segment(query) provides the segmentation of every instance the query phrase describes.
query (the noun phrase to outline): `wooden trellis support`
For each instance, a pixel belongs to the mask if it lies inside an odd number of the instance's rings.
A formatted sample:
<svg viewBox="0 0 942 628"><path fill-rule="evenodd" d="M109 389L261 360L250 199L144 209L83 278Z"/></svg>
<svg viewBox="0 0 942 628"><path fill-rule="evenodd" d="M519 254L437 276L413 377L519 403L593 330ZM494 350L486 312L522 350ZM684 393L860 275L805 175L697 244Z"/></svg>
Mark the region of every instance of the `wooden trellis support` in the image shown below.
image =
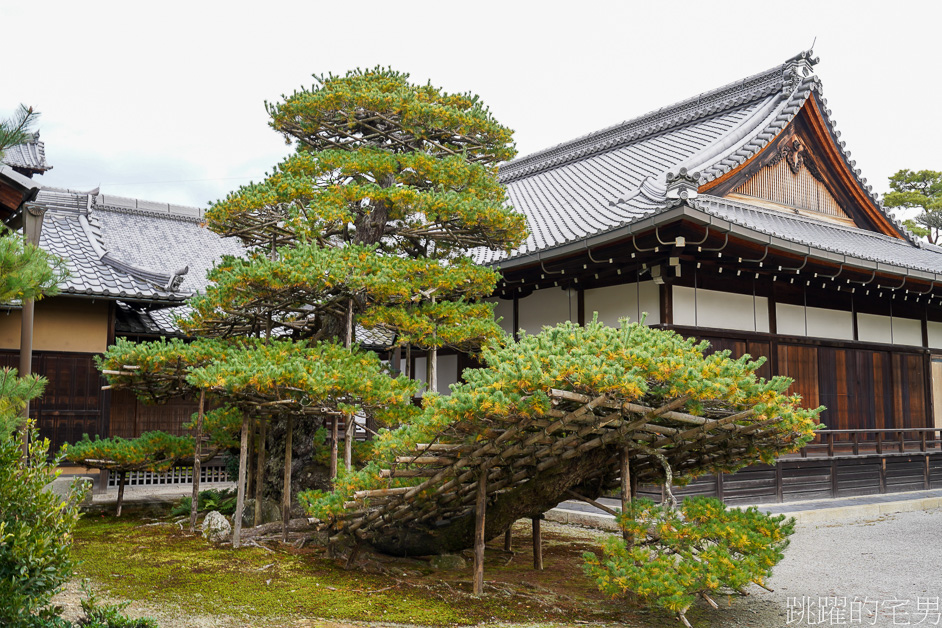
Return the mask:
<svg viewBox="0 0 942 628"><path fill-rule="evenodd" d="M487 479L486 474L481 474L477 483L475 514L474 559L473 594L479 596L483 594L484 572L485 528L485 524L487 493Z"/></svg>
<svg viewBox="0 0 942 628"><path fill-rule="evenodd" d="M664 479L663 457L678 474L737 459L747 447L787 444L795 435L778 427L773 419L755 420L752 412L704 404L704 417L680 411L689 398L679 397L654 408L637 402L626 403L606 395L590 396L570 391L552 390L550 396L554 407L543 416L522 418L496 418L488 439L467 443L464 435L478 430L456 424L438 435L433 443L418 444L396 456L394 467L381 471L381 478L415 478L410 486L356 492L346 505L351 512L338 521L334 540L346 534L365 541L382 539L385 530L394 527L437 526L467 515L478 517L484 513L477 505L490 494L517 490L544 472L579 463L580 459L604 448L612 451L610 461L588 471L586 478L599 478L622 488L622 510L629 509L633 488L640 482L658 482ZM540 564L538 544L534 548L534 565Z"/></svg>
<svg viewBox="0 0 942 628"><path fill-rule="evenodd" d="M541 521L544 517L543 515L539 515L532 518L532 532L533 554L533 568L539 571L543 571L542 533L541 535Z"/></svg>

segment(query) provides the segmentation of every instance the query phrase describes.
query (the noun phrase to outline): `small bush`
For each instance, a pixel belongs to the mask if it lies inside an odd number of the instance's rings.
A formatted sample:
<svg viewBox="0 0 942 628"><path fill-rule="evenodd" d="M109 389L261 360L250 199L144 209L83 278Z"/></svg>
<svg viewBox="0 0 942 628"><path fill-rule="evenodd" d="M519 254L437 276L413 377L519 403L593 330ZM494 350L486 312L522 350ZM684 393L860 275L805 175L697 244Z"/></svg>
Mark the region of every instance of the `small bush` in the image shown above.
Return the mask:
<svg viewBox="0 0 942 628"><path fill-rule="evenodd" d="M216 510L223 514L230 515L235 512L237 501L237 492L233 489L225 489L221 491L216 489L209 489L204 491L200 491L198 497L198 512L206 512ZM189 514L191 510L192 497L183 497L174 507L171 511L171 516L180 516Z"/></svg>
<svg viewBox="0 0 942 628"><path fill-rule="evenodd" d="M667 508L645 499L634 500L628 512L619 515L618 524L635 541L630 545L622 538L610 538L602 546L602 558L591 552L584 553L586 574L597 582L600 590L611 595L634 594L644 603L674 612L688 626L685 613L699 596L712 603L711 593L742 593L750 583L762 584L771 574L772 567L780 561L794 527L794 519L767 515L752 507L743 510L727 508L721 501L711 498L687 498L677 510Z"/></svg>
<svg viewBox="0 0 942 628"><path fill-rule="evenodd" d="M0 432L0 626L28 625L38 615L47 620L55 615L49 609L49 601L61 585L71 577L73 565L70 555L73 529L79 517L79 506L84 485L74 484L70 498L65 501L44 488L59 475L56 469L59 459L47 460L49 441L40 438L34 424L31 420L26 427L30 443L27 463L23 457L19 432Z"/></svg>
<svg viewBox="0 0 942 628"><path fill-rule="evenodd" d="M85 616L79 620L76 627L87 628L158 628L156 621L148 618L133 619L125 616L123 612L129 603L113 604L107 604L100 602L95 592L91 590L86 581L82 586L86 597L80 602Z"/></svg>

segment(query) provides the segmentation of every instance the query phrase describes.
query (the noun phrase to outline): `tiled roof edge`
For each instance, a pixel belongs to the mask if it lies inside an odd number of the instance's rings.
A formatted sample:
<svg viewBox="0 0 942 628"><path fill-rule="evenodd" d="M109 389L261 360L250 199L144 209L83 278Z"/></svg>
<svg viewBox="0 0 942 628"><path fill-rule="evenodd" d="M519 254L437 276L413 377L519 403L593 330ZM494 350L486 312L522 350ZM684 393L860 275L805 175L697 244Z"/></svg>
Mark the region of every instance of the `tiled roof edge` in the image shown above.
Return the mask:
<svg viewBox="0 0 942 628"><path fill-rule="evenodd" d="M52 166L48 165L45 158L44 143L39 139L40 135L38 131L32 134L32 139L24 144L8 147L3 156L2 162L10 166L40 174L52 169Z"/></svg>
<svg viewBox="0 0 942 628"><path fill-rule="evenodd" d="M762 72L629 120L501 165L499 170L501 183L506 183L599 152L611 149L628 142L684 124L715 115L732 107L744 105L790 87L785 80L785 69L805 59L810 64L816 63L811 57L811 50L799 54L784 63Z"/></svg>
<svg viewBox="0 0 942 628"><path fill-rule="evenodd" d="M196 222L202 222L204 212L203 208L165 203L161 203L126 197L121 197L110 195L98 194L95 199L95 206L104 210L121 212L133 214L185 220Z"/></svg>
<svg viewBox="0 0 942 628"><path fill-rule="evenodd" d="M724 197L718 197L710 195L702 195L688 201L694 208L709 214L716 216L715 211L711 208L711 204L733 207L747 211L778 216L775 211ZM915 248L929 248L917 243L907 242L891 236L873 231L831 223L824 225L812 218L798 215L782 215L786 220L811 224L816 227L826 226L827 228L860 234L864 233L869 237L882 240L889 244L900 245L907 244ZM938 272L930 267L899 263L901 267L930 272ZM868 255L864 250L851 256L860 259L877 262L884 261ZM753 231L763 232L741 222L724 215L722 219L727 220ZM827 247L820 244L814 244L817 248L844 255L851 255L845 251ZM776 234L767 234L787 240L797 242Z"/></svg>

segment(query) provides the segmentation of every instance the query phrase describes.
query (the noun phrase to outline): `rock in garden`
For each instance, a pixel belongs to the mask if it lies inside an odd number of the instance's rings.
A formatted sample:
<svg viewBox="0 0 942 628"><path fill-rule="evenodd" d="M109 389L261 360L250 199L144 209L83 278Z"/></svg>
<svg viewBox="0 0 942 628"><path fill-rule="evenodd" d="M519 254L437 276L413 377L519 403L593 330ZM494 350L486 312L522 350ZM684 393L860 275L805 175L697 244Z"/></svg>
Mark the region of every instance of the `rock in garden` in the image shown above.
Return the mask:
<svg viewBox="0 0 942 628"><path fill-rule="evenodd" d="M229 540L231 533L231 525L224 515L217 511L211 511L205 517L202 526L202 535L211 542L218 543Z"/></svg>
<svg viewBox="0 0 942 628"><path fill-rule="evenodd" d="M465 560L462 556L453 554L444 554L440 555L437 555L432 558L430 563L432 568L438 570L458 570L465 569L467 565Z"/></svg>
<svg viewBox="0 0 942 628"><path fill-rule="evenodd" d="M62 501L68 500L72 494L72 486L74 481L86 484L86 489L83 495L83 499L77 504L80 506L90 506L92 503L92 489L93 479L84 477L77 478L69 477L58 477L44 489L60 497Z"/></svg>
<svg viewBox="0 0 942 628"><path fill-rule="evenodd" d="M254 521L255 515L255 499L246 499L242 517L243 527L251 527L282 520L282 516L281 509L278 503L273 500L267 499L262 499L261 520L258 524Z"/></svg>

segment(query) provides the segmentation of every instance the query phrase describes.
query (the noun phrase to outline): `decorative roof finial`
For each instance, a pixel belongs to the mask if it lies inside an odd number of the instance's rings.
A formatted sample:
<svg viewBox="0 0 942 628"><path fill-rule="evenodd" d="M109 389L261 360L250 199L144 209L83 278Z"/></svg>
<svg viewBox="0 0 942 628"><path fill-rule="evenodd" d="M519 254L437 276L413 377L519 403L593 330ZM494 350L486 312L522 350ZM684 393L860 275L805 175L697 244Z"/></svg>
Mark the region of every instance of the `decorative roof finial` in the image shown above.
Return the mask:
<svg viewBox="0 0 942 628"><path fill-rule="evenodd" d="M675 206L689 199L697 198L698 193L700 173L698 171L688 172L685 167L681 167L678 173L668 172L666 178L667 189L665 196L670 206Z"/></svg>

